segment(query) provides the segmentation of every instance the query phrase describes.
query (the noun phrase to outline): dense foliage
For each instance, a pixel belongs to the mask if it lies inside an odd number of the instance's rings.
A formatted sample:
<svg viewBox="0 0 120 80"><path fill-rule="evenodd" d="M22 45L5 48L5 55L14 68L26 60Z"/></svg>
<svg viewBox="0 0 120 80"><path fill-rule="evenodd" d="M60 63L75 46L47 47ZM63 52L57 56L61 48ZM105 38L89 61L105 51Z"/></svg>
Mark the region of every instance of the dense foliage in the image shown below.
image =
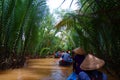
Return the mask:
<svg viewBox="0 0 120 80"><path fill-rule="evenodd" d="M117 72L120 72L120 69L117 67L120 66L120 51L119 53L120 47L120 34L119 36L120 30L120 23L119 25L120 19L120 1L118 0L82 0L78 0L78 6L81 8L73 12L69 13L68 13L63 17L62 21L57 24L56 27L60 28L61 27L66 26L67 28L71 28L71 34L74 42L77 48L79 46L85 48L86 51L88 52L92 52L97 56L105 60L107 69L112 69ZM120 74L117 73L118 76L120 76Z"/></svg>
<svg viewBox="0 0 120 80"><path fill-rule="evenodd" d="M56 30L53 27L54 19L50 13L49 14L49 9L47 5L45 0L0 0L0 69L7 69L7 68L23 66L23 65L25 61L25 56L45 56L49 53L54 51L53 50L57 47L51 47L57 45L57 44L53 42L58 39L59 41L58 37L55 37Z"/></svg>
<svg viewBox="0 0 120 80"><path fill-rule="evenodd" d="M119 25L120 17L120 1L118 0L78 0L78 5L79 9L75 11L67 13L63 15L65 13L59 13L61 14L63 18L56 26L57 28L61 28L60 30L56 30L53 26L54 26L55 19L54 19L52 14L49 13L49 9L47 5L46 4L46 0L0 0L0 69L15 68L23 65L25 61L25 57L26 55L35 56L45 56L52 52L57 50L68 49L72 49L79 46L84 48L87 52L94 52L95 55L105 60L106 62L106 68L108 69L112 69L117 72L120 72L119 65L120 67L120 38L119 34L120 30L120 23ZM57 32L62 34L58 34L61 36L56 36ZM70 5L72 5L72 0Z"/></svg>

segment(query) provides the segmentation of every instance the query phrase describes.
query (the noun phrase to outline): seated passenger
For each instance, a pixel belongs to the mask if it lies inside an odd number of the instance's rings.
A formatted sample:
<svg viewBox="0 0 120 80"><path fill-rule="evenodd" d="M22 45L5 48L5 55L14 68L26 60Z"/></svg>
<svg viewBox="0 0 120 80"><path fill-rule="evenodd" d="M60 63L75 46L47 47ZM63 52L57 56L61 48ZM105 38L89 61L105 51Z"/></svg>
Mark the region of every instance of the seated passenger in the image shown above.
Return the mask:
<svg viewBox="0 0 120 80"><path fill-rule="evenodd" d="M70 65L72 63L72 59L69 53L65 52L64 52L61 57L61 59L59 63L61 64L59 65Z"/></svg>
<svg viewBox="0 0 120 80"><path fill-rule="evenodd" d="M72 53L73 53L73 70L78 76L78 80L107 80L107 78L106 74L102 73L96 70L99 69L97 68L93 67L87 67L86 69L86 63L87 65L88 66L90 66L88 64L91 62L88 62L92 60L88 59L88 57L85 56L85 51L81 48L77 48L75 49L74 49ZM102 66L103 66L104 62L99 63L102 65L98 67L100 68ZM87 58L87 60L85 59ZM96 62L98 62L97 60ZM94 65L93 63L92 65Z"/></svg>
<svg viewBox="0 0 120 80"><path fill-rule="evenodd" d="M66 62L71 62L72 59L69 53L68 52L64 52L62 55L62 60L64 60Z"/></svg>
<svg viewBox="0 0 120 80"><path fill-rule="evenodd" d="M81 48L77 48L73 50L72 53L73 57L72 55L73 59L73 72L75 72L78 76L79 74L78 79L81 80L90 80L90 79L87 73L83 72L85 71L81 69L80 66L83 61L85 58L85 51Z"/></svg>
<svg viewBox="0 0 120 80"><path fill-rule="evenodd" d="M60 51L56 51L54 55L56 57L54 58L58 58L62 55L60 55Z"/></svg>
<svg viewBox="0 0 120 80"><path fill-rule="evenodd" d="M107 75L104 73L97 70L102 67L105 63L104 60L100 59L96 57L92 54L90 53L91 54L87 54L87 57L86 55L85 59L80 66L81 70L82 69L87 73L91 80L107 80Z"/></svg>

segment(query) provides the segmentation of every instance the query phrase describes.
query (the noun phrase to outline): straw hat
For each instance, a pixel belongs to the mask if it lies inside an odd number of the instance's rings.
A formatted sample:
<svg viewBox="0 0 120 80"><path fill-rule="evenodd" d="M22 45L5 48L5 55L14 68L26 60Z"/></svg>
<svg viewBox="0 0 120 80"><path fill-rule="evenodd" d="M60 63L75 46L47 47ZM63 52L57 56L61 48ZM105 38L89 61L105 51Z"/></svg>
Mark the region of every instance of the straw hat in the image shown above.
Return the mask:
<svg viewBox="0 0 120 80"><path fill-rule="evenodd" d="M75 49L72 51L76 54L84 55L85 53L84 49L83 49L79 47Z"/></svg>
<svg viewBox="0 0 120 80"><path fill-rule="evenodd" d="M95 70L100 68L105 64L104 60L100 59L96 57L91 54L88 54L80 66L81 69L86 70Z"/></svg>

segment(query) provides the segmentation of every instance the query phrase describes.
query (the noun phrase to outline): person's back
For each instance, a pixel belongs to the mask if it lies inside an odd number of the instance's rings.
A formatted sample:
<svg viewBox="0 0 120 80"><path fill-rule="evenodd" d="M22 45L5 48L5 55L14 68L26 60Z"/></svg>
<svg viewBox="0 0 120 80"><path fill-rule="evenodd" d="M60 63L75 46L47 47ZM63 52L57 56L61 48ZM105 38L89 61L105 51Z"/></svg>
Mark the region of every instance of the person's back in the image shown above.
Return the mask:
<svg viewBox="0 0 120 80"><path fill-rule="evenodd" d="M75 55L74 60L73 67L76 74L79 74L79 72L83 71L80 67L81 64L85 58L85 56L83 55Z"/></svg>
<svg viewBox="0 0 120 80"><path fill-rule="evenodd" d="M85 68L87 67L91 64L88 65L87 64L91 62L90 61L93 59L89 59L87 56L86 58L85 51L81 48L77 48L72 51L73 57L73 74L75 72L78 78L77 80L107 80L107 75L103 73L96 70L95 67L91 67L90 65L90 68ZM70 78L66 79L69 80L73 80ZM95 62L95 61L92 61L92 63ZM94 65L92 64L92 66L96 66ZM92 57L90 56L89 56L90 58ZM87 63L85 64L85 61ZM87 65L88 66L84 66L86 65ZM96 60L96 58L94 59ZM88 57L88 54L87 55ZM84 65L83 64L84 62Z"/></svg>
<svg viewBox="0 0 120 80"><path fill-rule="evenodd" d="M69 54L65 52L64 54L63 52L62 59L67 62L69 61L71 57L70 58L70 54Z"/></svg>
<svg viewBox="0 0 120 80"><path fill-rule="evenodd" d="M74 71L78 78L76 79L78 80L90 80L89 76L80 68L81 63L82 63L85 58L85 51L81 48L77 48L72 51L73 59L73 72L74 74ZM73 80L70 78L66 79L69 80Z"/></svg>

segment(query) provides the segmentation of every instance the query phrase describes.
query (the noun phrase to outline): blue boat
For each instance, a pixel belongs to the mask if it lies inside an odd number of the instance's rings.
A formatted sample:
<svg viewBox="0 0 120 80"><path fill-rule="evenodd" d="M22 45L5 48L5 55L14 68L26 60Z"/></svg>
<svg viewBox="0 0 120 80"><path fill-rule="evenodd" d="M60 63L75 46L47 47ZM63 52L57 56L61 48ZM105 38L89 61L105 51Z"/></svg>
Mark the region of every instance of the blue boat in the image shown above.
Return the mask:
<svg viewBox="0 0 120 80"><path fill-rule="evenodd" d="M107 75L105 73L101 73L101 74L100 73L96 73L97 76L94 75L91 75L91 77L89 78L87 77L87 78L85 78L84 80L93 80L94 79L94 80L108 80L108 78ZM74 72L71 73L70 76L68 76L67 80L79 80L77 79L78 77L78 75ZM99 72L99 71L98 71ZM83 79L82 79L83 80Z"/></svg>
<svg viewBox="0 0 120 80"><path fill-rule="evenodd" d="M74 72L73 72L68 76L67 80L77 80L77 74Z"/></svg>

